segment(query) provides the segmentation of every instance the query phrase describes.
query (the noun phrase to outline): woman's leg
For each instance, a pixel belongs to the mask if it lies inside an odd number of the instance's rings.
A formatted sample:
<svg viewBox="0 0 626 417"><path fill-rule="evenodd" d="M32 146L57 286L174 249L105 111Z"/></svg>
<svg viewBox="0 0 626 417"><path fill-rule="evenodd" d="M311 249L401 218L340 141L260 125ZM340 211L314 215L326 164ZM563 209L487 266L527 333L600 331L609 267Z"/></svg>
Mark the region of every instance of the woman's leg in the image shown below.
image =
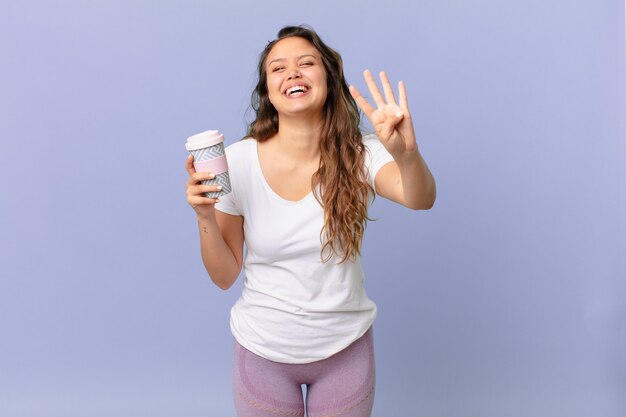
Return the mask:
<svg viewBox="0 0 626 417"><path fill-rule="evenodd" d="M372 327L364 335L345 349L325 360L314 364L321 367L314 381L307 385L307 417L370 417L373 405L375 384L375 369Z"/></svg>
<svg viewBox="0 0 626 417"><path fill-rule="evenodd" d="M277 363L261 357L249 351L235 341L234 348L233 393L238 417L304 417L304 404L301 386L297 381L293 373L293 365Z"/></svg>

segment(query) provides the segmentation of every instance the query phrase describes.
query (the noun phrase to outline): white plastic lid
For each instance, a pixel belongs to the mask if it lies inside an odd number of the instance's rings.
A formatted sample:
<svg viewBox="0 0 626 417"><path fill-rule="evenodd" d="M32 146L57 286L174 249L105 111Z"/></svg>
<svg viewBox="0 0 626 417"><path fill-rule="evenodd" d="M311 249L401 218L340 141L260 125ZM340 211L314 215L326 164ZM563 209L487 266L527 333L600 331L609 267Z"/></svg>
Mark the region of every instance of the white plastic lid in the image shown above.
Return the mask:
<svg viewBox="0 0 626 417"><path fill-rule="evenodd" d="M218 130L208 130L189 137L185 145L187 150L190 151L196 150L216 145L224 141L223 133L222 135Z"/></svg>

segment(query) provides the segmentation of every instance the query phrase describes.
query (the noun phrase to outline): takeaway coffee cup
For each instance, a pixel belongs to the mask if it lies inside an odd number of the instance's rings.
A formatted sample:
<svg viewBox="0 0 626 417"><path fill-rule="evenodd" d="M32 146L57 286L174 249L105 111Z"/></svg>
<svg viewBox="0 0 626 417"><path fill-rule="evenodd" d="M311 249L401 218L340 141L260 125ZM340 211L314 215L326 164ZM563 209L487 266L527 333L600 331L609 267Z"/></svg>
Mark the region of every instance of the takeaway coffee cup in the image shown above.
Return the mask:
<svg viewBox="0 0 626 417"><path fill-rule="evenodd" d="M202 181L202 185L222 185L222 191L204 193L205 196L211 198L217 198L231 192L231 187L227 162L224 150L223 135L217 130L208 130L192 136L187 139L186 148L194 157L194 167L197 172L210 172L214 174L216 178Z"/></svg>

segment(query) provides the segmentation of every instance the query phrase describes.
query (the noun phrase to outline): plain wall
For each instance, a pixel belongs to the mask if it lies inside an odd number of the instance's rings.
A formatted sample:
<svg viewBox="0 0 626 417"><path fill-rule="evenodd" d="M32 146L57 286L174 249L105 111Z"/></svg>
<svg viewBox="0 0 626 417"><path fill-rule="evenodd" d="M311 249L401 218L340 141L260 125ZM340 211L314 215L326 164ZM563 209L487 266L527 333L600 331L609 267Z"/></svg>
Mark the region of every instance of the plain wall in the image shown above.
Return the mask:
<svg viewBox="0 0 626 417"><path fill-rule="evenodd" d="M626 413L626 123L624 3L616 0L423 0L290 2L284 1L2 1L0 14L0 417L234 417L231 389L232 340L228 326L229 310L240 294L242 280L225 293L212 284L201 263L196 219L185 198L185 137L203 130L218 127L232 144L244 135L259 52L283 25L307 23L343 55L347 80L366 92L361 71L386 69L392 80L405 80L420 149L437 181L438 197L433 210L414 212L378 198L372 207L363 254L367 292L380 308L375 327L377 386L374 416L485 417L623 417Z"/></svg>

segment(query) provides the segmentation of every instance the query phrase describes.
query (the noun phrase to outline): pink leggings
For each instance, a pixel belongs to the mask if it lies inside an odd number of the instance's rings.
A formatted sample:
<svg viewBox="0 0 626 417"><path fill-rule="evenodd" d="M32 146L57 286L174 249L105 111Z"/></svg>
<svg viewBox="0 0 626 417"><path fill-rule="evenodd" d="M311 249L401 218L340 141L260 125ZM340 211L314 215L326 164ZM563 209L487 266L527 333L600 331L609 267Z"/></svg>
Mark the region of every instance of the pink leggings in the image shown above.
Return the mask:
<svg viewBox="0 0 626 417"><path fill-rule="evenodd" d="M239 417L301 417L305 415L305 406L301 385L306 384L306 405L307 417L370 417L374 398L375 369L371 327L365 334L343 350L326 359L306 364L289 364L270 361L251 352L235 341L234 349L235 359L233 377L233 390L236 410Z"/></svg>

